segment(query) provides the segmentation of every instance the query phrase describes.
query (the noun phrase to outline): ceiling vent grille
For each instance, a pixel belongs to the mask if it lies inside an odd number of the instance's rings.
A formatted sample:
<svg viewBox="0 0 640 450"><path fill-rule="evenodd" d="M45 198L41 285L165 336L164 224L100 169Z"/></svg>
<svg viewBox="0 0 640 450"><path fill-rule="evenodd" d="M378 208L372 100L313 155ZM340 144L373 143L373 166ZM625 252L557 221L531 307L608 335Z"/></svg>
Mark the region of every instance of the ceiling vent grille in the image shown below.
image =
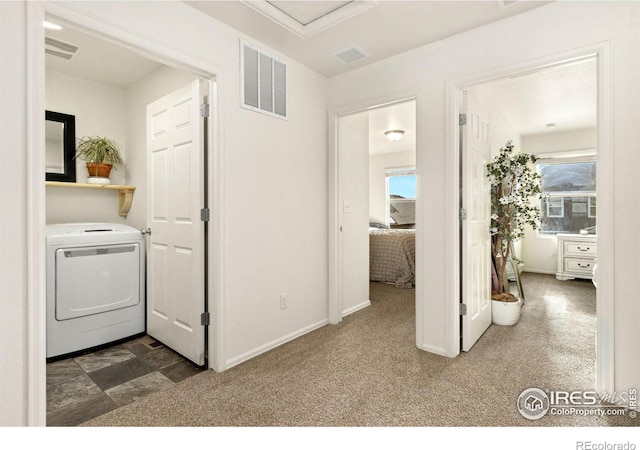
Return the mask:
<svg viewBox="0 0 640 450"><path fill-rule="evenodd" d="M245 108L283 119L288 119L288 92L287 65L280 60L260 51L250 44L241 41L241 106Z"/></svg>
<svg viewBox="0 0 640 450"><path fill-rule="evenodd" d="M344 63L348 65L358 62L369 57L369 55L356 45L353 45L334 54L334 58L335 57Z"/></svg>
<svg viewBox="0 0 640 450"><path fill-rule="evenodd" d="M45 53L62 58L66 59L68 60L72 58L79 49L80 48L72 44L57 40L49 37L45 37Z"/></svg>

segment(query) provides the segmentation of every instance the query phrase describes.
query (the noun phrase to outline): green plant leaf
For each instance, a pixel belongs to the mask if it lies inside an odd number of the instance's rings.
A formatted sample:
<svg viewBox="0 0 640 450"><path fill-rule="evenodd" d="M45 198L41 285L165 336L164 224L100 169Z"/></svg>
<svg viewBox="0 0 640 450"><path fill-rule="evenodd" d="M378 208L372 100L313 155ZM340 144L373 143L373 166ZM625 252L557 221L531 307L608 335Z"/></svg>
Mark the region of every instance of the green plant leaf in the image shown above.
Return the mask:
<svg viewBox="0 0 640 450"><path fill-rule="evenodd" d="M95 136L85 136L77 140L76 150L76 154L74 158L78 158L87 161L85 162L111 164L115 170L124 165L120 148L116 141L105 137Z"/></svg>

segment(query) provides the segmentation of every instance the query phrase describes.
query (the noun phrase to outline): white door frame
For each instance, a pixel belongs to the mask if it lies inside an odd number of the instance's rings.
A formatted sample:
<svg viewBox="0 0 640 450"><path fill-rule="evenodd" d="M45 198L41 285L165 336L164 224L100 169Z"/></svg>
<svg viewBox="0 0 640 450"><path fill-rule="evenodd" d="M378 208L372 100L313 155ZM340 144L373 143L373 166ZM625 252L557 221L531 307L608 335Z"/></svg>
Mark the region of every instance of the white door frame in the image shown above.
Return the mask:
<svg viewBox="0 0 640 450"><path fill-rule="evenodd" d="M208 335L208 366L217 371L225 370L223 314L223 237L222 230L224 206L223 202L222 139L222 116L219 86L222 81L222 68L210 61L192 56L189 48L182 51L142 37L133 30L126 29L88 15L74 8L72 4L62 4L50 2L28 2L27 9L27 110L28 128L27 133L28 189L27 202L28 220L28 274L27 325L28 329L27 370L27 425L32 426L46 426L46 355L45 234L45 189L43 180L44 154L45 69L43 20L47 12L94 36L130 49L145 57L209 80L209 99L211 115L209 122L208 194L212 220L209 224L208 304L208 310L213 317Z"/></svg>
<svg viewBox="0 0 640 450"><path fill-rule="evenodd" d="M603 200L598 209L598 281L597 298L596 389L600 392L614 392L614 221L614 208L613 182L614 178L612 86L612 44L609 40L600 43L561 53L447 83L447 133L448 173L450 177L449 192L457 193L459 188L459 137L458 116L460 108L459 101L459 92L475 85L543 68L547 66L592 55L598 58L598 81L597 106L598 110L597 133L597 196ZM450 238L450 246L453 250L453 262L448 271L449 277L448 285L452 291L446 306L446 316L450 326L455 332L448 335L450 349L459 348L460 324L459 317L460 279L460 244L458 236L455 232ZM457 227L459 222L459 205L457 200L449 202L448 220L451 227Z"/></svg>
<svg viewBox="0 0 640 450"><path fill-rule="evenodd" d="M374 109L399 102L414 100L416 104L416 150L420 146L421 141L419 124L421 115L420 108L420 92L411 92L404 94L369 100L342 108L329 111L329 140L329 175L328 222L329 230L328 234L329 246L329 291L328 308L329 323L334 324L340 323L343 317L341 248L340 218L341 210L341 190L339 172L338 120L342 117ZM421 241L422 231L421 210L422 195L418 194L416 201L416 262L415 266L416 278L416 308L423 306L418 299L422 298L421 279L422 255L419 250L422 246ZM420 174L421 160L420 155L416 152L416 173ZM417 328L416 334L420 334L422 314L416 314L416 321L421 323ZM417 193L420 191L419 176Z"/></svg>

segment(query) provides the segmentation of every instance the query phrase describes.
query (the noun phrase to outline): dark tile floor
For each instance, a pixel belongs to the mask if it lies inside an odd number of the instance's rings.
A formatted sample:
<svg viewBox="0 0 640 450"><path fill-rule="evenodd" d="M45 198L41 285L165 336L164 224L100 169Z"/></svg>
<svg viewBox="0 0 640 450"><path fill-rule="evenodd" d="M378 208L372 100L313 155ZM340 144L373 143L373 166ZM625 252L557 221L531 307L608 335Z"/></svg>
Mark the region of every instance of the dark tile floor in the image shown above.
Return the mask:
<svg viewBox="0 0 640 450"><path fill-rule="evenodd" d="M47 363L47 426L74 426L153 393L160 391L204 370L184 358L149 336L143 336L103 349L71 358Z"/></svg>

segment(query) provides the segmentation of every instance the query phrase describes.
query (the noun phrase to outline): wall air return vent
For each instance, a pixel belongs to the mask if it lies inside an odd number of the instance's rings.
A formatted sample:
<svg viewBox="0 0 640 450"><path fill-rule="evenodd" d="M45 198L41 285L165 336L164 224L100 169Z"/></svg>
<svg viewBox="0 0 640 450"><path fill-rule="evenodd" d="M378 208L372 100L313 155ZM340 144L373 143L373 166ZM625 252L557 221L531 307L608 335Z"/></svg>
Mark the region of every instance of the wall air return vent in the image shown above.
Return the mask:
<svg viewBox="0 0 640 450"><path fill-rule="evenodd" d="M335 57L344 63L348 65L360 61L369 57L369 55L356 45L353 45L334 54L334 58Z"/></svg>
<svg viewBox="0 0 640 450"><path fill-rule="evenodd" d="M57 40L49 37L45 37L45 53L62 58L68 60L72 58L79 49L80 48L72 44Z"/></svg>
<svg viewBox="0 0 640 450"><path fill-rule="evenodd" d="M248 43L241 41L241 106L248 109L283 119L288 119L287 65L280 60L264 53Z"/></svg>

